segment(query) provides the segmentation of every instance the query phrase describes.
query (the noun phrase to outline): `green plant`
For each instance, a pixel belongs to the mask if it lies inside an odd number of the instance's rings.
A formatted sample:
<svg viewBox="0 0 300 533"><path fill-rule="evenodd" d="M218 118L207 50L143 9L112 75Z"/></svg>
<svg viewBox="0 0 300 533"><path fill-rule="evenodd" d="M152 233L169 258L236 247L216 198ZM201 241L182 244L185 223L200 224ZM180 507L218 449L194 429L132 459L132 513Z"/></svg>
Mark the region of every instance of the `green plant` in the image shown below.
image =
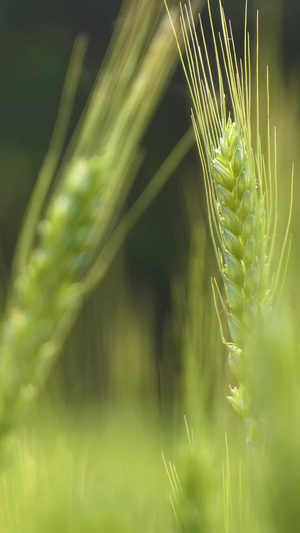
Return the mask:
<svg viewBox="0 0 300 533"><path fill-rule="evenodd" d="M76 86L84 56L85 42L80 40L75 52L66 82L54 136L29 206L17 247L10 291L3 321L0 348L0 435L5 436L28 401L34 398L44 383L87 294L102 277L128 232L171 174L174 168L192 144L192 136L188 134L162 167L137 203L118 225L118 218L141 162L139 144L176 63L176 47L166 26L166 16L160 2L135 1L125 2L121 16L122 24L117 25L111 46L98 77L94 89L70 147L59 166ZM58 184L53 186L54 176L59 178Z"/></svg>
<svg viewBox="0 0 300 533"><path fill-rule="evenodd" d="M225 289L226 299L222 295L217 282L213 283L215 301L221 300L221 311L226 315L230 340L223 333L223 326L220 320L222 340L228 348L230 368L239 383L238 387L230 387L231 394L228 398L235 411L244 418L247 428L247 442L254 442L257 438L255 403L251 392L252 354L255 343L255 333L257 326L268 318L278 289L287 240L290 218L288 223L278 267L275 272L272 265L277 227L277 189L276 152L271 147L269 104L267 108L267 128L266 135L267 157L263 156L262 148L264 140L260 130L258 47L257 42L255 100L256 110L256 130L253 136L253 104L251 58L249 36L247 32L247 4L246 9L243 61L238 59L231 26L227 23L221 1L220 8L222 30L218 44L209 2L208 4L218 82L214 81L206 38L200 18L201 44L194 22L190 3L181 7L181 25L186 55L185 59L178 45L193 104L192 118L204 176L208 210L209 223L219 269ZM269 86L267 82L267 100L269 103Z"/></svg>

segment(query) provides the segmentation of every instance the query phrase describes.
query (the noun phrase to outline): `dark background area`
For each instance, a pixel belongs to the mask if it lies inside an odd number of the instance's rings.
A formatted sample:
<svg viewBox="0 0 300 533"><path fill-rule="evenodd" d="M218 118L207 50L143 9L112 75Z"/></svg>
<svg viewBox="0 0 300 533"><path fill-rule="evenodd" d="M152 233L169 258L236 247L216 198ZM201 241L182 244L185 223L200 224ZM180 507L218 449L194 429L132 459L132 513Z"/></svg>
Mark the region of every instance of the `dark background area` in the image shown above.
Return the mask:
<svg viewBox="0 0 300 533"><path fill-rule="evenodd" d="M1 0L0 8L0 246L2 257L2 276L8 278L12 256L21 222L37 175L48 146L56 115L64 79L76 35L83 32L89 35L89 47L81 79L72 122L74 127L92 88L94 80L108 45L121 4L121 0L79 0L72 2L65 0ZM127 258L132 287L150 286L155 295L155 314L157 322L158 350L162 342L164 321L170 305L170 276L184 265L189 243L189 229L185 218L182 191L186 179L198 179L198 161L195 152L187 160L131 234L127 242ZM143 142L145 161L139 179L130 195L129 203L137 196L189 125L189 101L186 85L179 67ZM296 0L281 1L249 0L249 27L255 28L256 8L260 10L261 40L269 43L272 50L277 50L287 76L300 63L300 36L298 25L300 14L300 3ZM243 44L244 2L240 0L224 0L227 17L232 19L237 47ZM211 0L213 11L218 12L218 0ZM204 9L204 25L208 24L207 13Z"/></svg>

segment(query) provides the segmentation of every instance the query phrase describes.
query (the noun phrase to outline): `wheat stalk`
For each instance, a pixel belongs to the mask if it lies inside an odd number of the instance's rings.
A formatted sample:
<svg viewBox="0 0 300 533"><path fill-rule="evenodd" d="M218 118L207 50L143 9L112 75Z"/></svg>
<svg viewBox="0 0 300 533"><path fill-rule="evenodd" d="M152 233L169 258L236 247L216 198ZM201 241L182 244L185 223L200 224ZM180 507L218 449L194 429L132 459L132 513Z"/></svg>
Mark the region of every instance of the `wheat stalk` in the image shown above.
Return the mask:
<svg viewBox="0 0 300 533"><path fill-rule="evenodd" d="M267 73L267 121L266 133L267 157L263 158L260 128L259 81L259 47L257 38L256 59L256 88L254 101L256 108L256 145L254 149L252 138L252 110L253 104L251 59L249 37L247 30L247 2L245 14L244 53L243 60L238 60L231 25L227 23L221 1L219 2L222 28L218 41L208 0L208 4L217 74L217 84L214 80L206 39L200 17L200 40L193 20L190 3L181 7L181 25L186 55L185 60L178 41L178 47L193 103L192 118L204 176L210 227L219 268L225 286L226 300L221 296L221 291L215 280L213 284L216 302L219 296L223 307L220 311L226 313L230 339L226 340L220 320L222 338L228 349L230 367L238 382L238 387L230 387L231 393L228 399L235 411L245 419L247 427L247 441L253 441L257 439L254 406L254 400L251 396L251 344L254 338L257 324L265 319L270 311L279 280L287 239L289 224L287 228L277 271L272 271L272 260L274 252L277 223L276 150L271 147L269 107L269 86ZM226 97L225 85L229 86Z"/></svg>

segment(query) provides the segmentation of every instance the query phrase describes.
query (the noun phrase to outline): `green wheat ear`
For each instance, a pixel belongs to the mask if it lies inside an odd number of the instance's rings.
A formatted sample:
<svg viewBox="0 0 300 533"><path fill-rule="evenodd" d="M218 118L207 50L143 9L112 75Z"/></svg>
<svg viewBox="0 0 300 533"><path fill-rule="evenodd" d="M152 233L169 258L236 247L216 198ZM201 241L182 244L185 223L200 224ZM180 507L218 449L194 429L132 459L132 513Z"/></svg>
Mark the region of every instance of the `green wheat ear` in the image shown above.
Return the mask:
<svg viewBox="0 0 300 533"><path fill-rule="evenodd" d="M166 28L167 18L160 0L124 0L121 23L117 25L111 45L80 123L68 150L60 164L61 152L57 148L63 143L67 129L66 124L74 94L71 84L78 80L84 47L80 45L65 85L60 114L53 141L29 206L15 255L13 276L5 313L0 327L0 460L2 442L30 400L38 394L58 355L81 306L83 299L101 278L124 239L126 234L151 202L191 143L191 135L187 136L156 174L155 179L123 218L120 213L141 161L140 143L177 60L176 44L170 37L170 28Z"/></svg>
<svg viewBox="0 0 300 533"><path fill-rule="evenodd" d="M247 151L240 133L236 125L229 120L212 164L212 170L218 209L220 229L222 260L223 264L222 273L229 307L228 320L231 337L235 346L243 348L247 335L253 331L254 319L270 296L269 285L269 268L267 250L266 223L266 215L264 203L264 197L256 187L255 176L249 167ZM232 370L240 379L245 372L239 352L232 348L230 358Z"/></svg>
<svg viewBox="0 0 300 533"><path fill-rule="evenodd" d="M209 0L208 4L218 82L214 81L206 39L200 17L200 40L193 20L190 2L181 8L181 26L186 54L185 59L178 44L181 59L193 102L192 118L204 175L210 227L219 268L224 284L226 299L221 296L221 291L214 280L214 294L219 296L226 315L230 339L225 341L222 324L220 320L222 340L228 347L230 367L239 385L233 388L228 399L235 411L245 419L248 430L247 440L255 440L255 416L253 408L254 400L251 396L251 344L254 338L257 324L265 319L271 309L278 283L288 235L289 221L276 273L272 269L272 258L274 253L277 218L276 155L276 142L273 154L271 148L269 110L269 86L267 73L267 121L266 134L267 158L262 155L260 126L258 56L259 47L257 37L256 72L256 89L252 97L252 75L249 36L247 30L247 2L245 14L244 53L243 61L237 58L231 25L227 23L221 1L219 1L222 29L218 40L214 27ZM252 143L253 118L250 114L254 103L256 110L256 147ZM228 97L224 86L228 85Z"/></svg>

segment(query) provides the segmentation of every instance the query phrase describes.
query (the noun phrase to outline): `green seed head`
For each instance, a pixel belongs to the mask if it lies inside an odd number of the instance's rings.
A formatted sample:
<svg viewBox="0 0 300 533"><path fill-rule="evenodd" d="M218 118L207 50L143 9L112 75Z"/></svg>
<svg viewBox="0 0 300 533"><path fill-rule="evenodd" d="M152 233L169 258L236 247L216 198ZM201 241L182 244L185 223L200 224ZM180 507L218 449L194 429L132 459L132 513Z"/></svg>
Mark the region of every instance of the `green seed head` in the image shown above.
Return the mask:
<svg viewBox="0 0 300 533"><path fill-rule="evenodd" d="M215 185L216 185L217 195L220 203L221 203L234 210L238 209L237 208L237 204L236 201L234 197L228 189L227 189L221 184L217 182Z"/></svg>
<svg viewBox="0 0 300 533"><path fill-rule="evenodd" d="M226 277L234 282L239 285L242 286L244 281L245 275L245 271L242 262L228 251L229 250L226 250L224 255L225 263L225 268L224 268L226 275Z"/></svg>
<svg viewBox="0 0 300 533"><path fill-rule="evenodd" d="M228 300L232 311L233 311L237 314L243 313L242 312L245 304L244 293L243 288L242 290L240 286L228 279L226 280L225 281L225 287Z"/></svg>
<svg viewBox="0 0 300 533"><path fill-rule="evenodd" d="M232 313L228 313L228 322L231 338L234 343L235 344L242 349L244 347L245 337L243 329L243 326L239 319Z"/></svg>
<svg viewBox="0 0 300 533"><path fill-rule="evenodd" d="M246 267L247 268L252 264L255 259L255 244L256 244L254 235L251 235L247 241L243 249L243 260Z"/></svg>
<svg viewBox="0 0 300 533"><path fill-rule="evenodd" d="M248 242L246 241L254 234L256 225L256 218L253 213L249 213L243 225L242 230L242 238L244 242Z"/></svg>
<svg viewBox="0 0 300 533"><path fill-rule="evenodd" d="M234 234L229 228L224 225L222 229L223 229L223 235L225 248L227 248L233 255L239 259L243 259L243 248L242 244L241 239Z"/></svg>
<svg viewBox="0 0 300 533"><path fill-rule="evenodd" d="M246 294L249 298L253 296L253 295L257 293L259 287L260 277L260 271L259 266L256 262L252 262L249 268L246 275L243 287Z"/></svg>
<svg viewBox="0 0 300 533"><path fill-rule="evenodd" d="M236 235L238 236L241 234L242 226L235 212L227 207L227 206L223 204L221 210L221 215L223 219L223 225Z"/></svg>
<svg viewBox="0 0 300 533"><path fill-rule="evenodd" d="M224 187L229 190L233 190L232 189L234 185L234 178L232 174L231 170L228 166L223 163L220 156L220 151L218 155L214 160L213 163L213 172L216 182L224 186Z"/></svg>
<svg viewBox="0 0 300 533"><path fill-rule="evenodd" d="M232 395L227 397L228 400L237 414L246 419L248 416L248 395L246 390L244 387L240 387L239 389L235 387L234 388L230 387L231 394Z"/></svg>
<svg viewBox="0 0 300 533"><path fill-rule="evenodd" d="M239 176L244 166L245 161L243 148L241 143L240 141L237 147L231 160L231 167L232 171L235 176Z"/></svg>
<svg viewBox="0 0 300 533"><path fill-rule="evenodd" d="M233 374L238 380L242 382L246 375L247 369L246 359L245 358L242 350L230 342L228 345L229 357L229 362L230 368Z"/></svg>
<svg viewBox="0 0 300 533"><path fill-rule="evenodd" d="M255 189L251 188L250 188L245 191L245 192L240 203L238 213L239 211L239 216L243 221L247 219L248 214L252 212L255 206Z"/></svg>

